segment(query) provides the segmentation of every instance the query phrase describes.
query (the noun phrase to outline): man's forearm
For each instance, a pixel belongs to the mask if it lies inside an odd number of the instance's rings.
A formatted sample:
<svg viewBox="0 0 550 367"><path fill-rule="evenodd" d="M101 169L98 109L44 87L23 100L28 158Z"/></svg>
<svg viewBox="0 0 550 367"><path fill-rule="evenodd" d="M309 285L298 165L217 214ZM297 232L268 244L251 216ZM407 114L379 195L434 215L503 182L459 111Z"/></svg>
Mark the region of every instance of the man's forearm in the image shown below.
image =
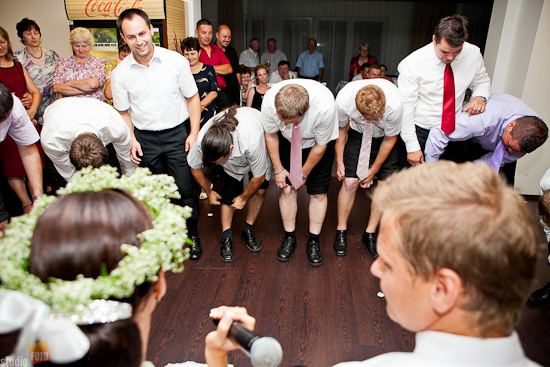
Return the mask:
<svg viewBox="0 0 550 367"><path fill-rule="evenodd" d="M214 66L215 71L217 75L227 75L232 73L233 72L231 64L221 64L223 65L218 65Z"/></svg>
<svg viewBox="0 0 550 367"><path fill-rule="evenodd" d="M335 151L336 159L337 163L339 163L343 164L344 160L343 156L344 156L345 141L346 135L346 127L342 127L344 128L339 128L339 136L335 144Z"/></svg>
<svg viewBox="0 0 550 367"><path fill-rule="evenodd" d="M247 186L241 195L246 201L256 193L265 180L265 174L260 177L256 178L254 177L249 180L249 182Z"/></svg>
<svg viewBox="0 0 550 367"><path fill-rule="evenodd" d="M29 181L29 184L32 189L32 196L39 196L43 195L42 166L39 151L35 143L28 146L22 146L18 145L18 148L23 165Z"/></svg>
<svg viewBox="0 0 550 367"><path fill-rule="evenodd" d="M318 79L320 83L322 80L323 75L324 71L324 68L320 68L319 71L319 75Z"/></svg>
<svg viewBox="0 0 550 367"><path fill-rule="evenodd" d="M210 183L206 177L202 169L196 170L192 168L190 168L193 176L195 180L199 185L204 192L208 194L210 191Z"/></svg>
<svg viewBox="0 0 550 367"><path fill-rule="evenodd" d="M277 133L270 134L265 132L265 137L267 150L271 160L275 173L280 172L283 168L282 164L280 160L279 149L279 138Z"/></svg>
<svg viewBox="0 0 550 367"><path fill-rule="evenodd" d="M121 116L127 125L130 132L130 136L133 142L134 141L136 140L134 132L134 126L131 120L131 117L128 111L128 110L124 111L118 111Z"/></svg>
<svg viewBox="0 0 550 367"><path fill-rule="evenodd" d="M327 146L326 144L322 145L315 143L311 150L305 163L302 168L303 175L308 176L321 159L323 155L326 150Z"/></svg>
<svg viewBox="0 0 550 367"><path fill-rule="evenodd" d="M200 99L197 92L193 97L187 99L188 107L190 118L191 131L190 134L193 135L193 134L198 135L200 127L200 118L201 114Z"/></svg>

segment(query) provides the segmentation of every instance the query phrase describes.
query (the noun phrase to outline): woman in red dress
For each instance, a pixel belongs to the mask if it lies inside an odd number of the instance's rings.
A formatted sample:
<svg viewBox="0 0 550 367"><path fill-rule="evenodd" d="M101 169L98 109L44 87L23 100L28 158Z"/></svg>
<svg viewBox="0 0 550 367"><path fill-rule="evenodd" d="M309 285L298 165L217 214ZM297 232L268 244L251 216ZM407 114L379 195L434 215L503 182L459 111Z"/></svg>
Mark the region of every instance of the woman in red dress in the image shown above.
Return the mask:
<svg viewBox="0 0 550 367"><path fill-rule="evenodd" d="M8 33L0 26L0 81L10 89L23 103L30 118L36 126L37 122L35 118L36 113L41 100L41 96L39 91L26 71L19 62L13 60L13 51ZM21 202L24 212L27 213L31 211L33 201L29 198L24 180L25 172L16 144L11 137L7 136L5 140L0 144L0 161L3 173L7 178L10 186L16 194ZM41 147L37 143L41 157L43 155Z"/></svg>
<svg viewBox="0 0 550 367"><path fill-rule="evenodd" d="M359 47L359 55L351 59L349 74L349 81L351 81L353 77L359 74L361 65L365 63L369 66L377 63L377 57L369 55L369 43L362 43Z"/></svg>

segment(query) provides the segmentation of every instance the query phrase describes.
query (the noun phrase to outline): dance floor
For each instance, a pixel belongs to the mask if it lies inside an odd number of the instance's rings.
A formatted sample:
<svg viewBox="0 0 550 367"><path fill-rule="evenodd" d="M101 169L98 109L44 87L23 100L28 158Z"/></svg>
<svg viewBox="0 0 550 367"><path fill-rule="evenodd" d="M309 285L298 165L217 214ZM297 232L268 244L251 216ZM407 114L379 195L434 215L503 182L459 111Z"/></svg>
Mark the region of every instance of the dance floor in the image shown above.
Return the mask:
<svg viewBox="0 0 550 367"><path fill-rule="evenodd" d="M184 273L167 274L168 292L153 315L147 358L158 367L186 361L204 362L204 339L214 326L208 315L211 308L221 305L243 305L257 320L256 330L261 336L273 336L280 342L284 354L281 366L327 367L343 361L362 360L390 351L411 351L414 347L414 335L391 321L385 312L386 300L378 296L379 280L370 274L369 269L373 261L361 243L361 236L369 217L370 201L365 190L359 191L348 225L348 255L337 258L332 249L336 225L336 202L340 184L334 177L329 192L329 204L321 239L325 264L315 269L308 264L306 252L308 217L307 209L309 200L304 188L299 194L297 228L298 246L289 262L283 263L276 260L276 252L283 238L283 232L278 203L278 189L272 184L268 190L265 203L255 226L255 233L262 244L262 250L256 254L249 251L239 238L244 220L244 212L236 213L233 224L233 244L236 260L232 263L222 263L219 253L221 227L219 207L211 207L207 201L201 201L201 214L199 220L199 230L204 250L203 256L197 261L186 261ZM545 366L550 366L550 306L534 307L527 304L523 307L520 324L517 329L528 357ZM550 279L550 268L546 263L547 249L543 246L537 268L537 278L533 289L541 288ZM239 350L229 354L229 362L237 366L251 366L249 358ZM534 216L537 199L526 199Z"/></svg>

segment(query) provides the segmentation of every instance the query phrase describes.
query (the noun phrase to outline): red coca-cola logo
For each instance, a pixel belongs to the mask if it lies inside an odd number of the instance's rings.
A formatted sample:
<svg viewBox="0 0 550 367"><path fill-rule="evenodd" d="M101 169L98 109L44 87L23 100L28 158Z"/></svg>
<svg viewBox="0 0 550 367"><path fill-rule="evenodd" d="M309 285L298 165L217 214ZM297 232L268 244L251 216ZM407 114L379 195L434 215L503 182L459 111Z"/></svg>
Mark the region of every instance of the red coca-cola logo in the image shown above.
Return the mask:
<svg viewBox="0 0 550 367"><path fill-rule="evenodd" d="M142 0L123 0L111 1L89 0L86 5L85 10L85 14L90 18L98 17L111 18L118 18L119 14L123 11L130 8L135 8L143 10L143 6L137 6L144 1Z"/></svg>

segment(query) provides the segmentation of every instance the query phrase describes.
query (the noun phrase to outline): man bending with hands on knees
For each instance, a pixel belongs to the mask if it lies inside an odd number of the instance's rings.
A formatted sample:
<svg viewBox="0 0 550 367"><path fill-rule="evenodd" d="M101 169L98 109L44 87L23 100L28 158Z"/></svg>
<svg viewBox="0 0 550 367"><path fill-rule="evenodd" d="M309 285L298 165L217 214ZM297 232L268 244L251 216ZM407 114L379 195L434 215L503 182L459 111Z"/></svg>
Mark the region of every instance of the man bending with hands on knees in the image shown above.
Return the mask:
<svg viewBox="0 0 550 367"><path fill-rule="evenodd" d="M340 367L365 366L539 366L524 356L518 335L513 329L519 319L520 309L526 300L534 278L536 259L540 247L536 225L522 197L514 192L490 167L469 162L462 164L444 161L431 165L423 165L402 171L392 176L375 192L373 200L383 213L381 221L378 248L379 258L371 265L371 273L380 279L380 287L385 296L387 313L391 319L406 329L417 333L414 351L410 353L396 352L388 353L360 362L341 363ZM211 311L211 317L221 320L216 331L206 337L206 356L210 367L227 365L226 351L237 348L225 339L231 320L240 320L246 327L253 328L256 322L242 309L221 307Z"/></svg>
<svg viewBox="0 0 550 367"><path fill-rule="evenodd" d="M343 256L347 253L347 222L354 203L357 189L359 185L363 188L370 188L376 176L379 186L388 177L399 169L399 155L396 144L401 127L401 122L403 106L401 94L397 88L391 82L381 79L371 79L352 82L347 84L339 93L336 99L339 125L339 137L335 146L338 180L343 181L338 198L338 220L336 236L333 246L336 255ZM362 241L373 258L377 258L376 245L376 232L381 214L372 202L368 224L365 232L363 232ZM349 122L350 128L346 130Z"/></svg>
<svg viewBox="0 0 550 367"><path fill-rule="evenodd" d="M264 132L261 123L261 113L253 108L232 106L209 120L203 127L200 132L196 143L188 156L188 161L195 179L208 196L211 205L221 205L222 237L220 255L223 262L232 262L234 258L232 246L232 232L231 227L234 211L243 209L247 205L247 214L241 237L250 251L257 252L261 250L261 246L254 234L253 227L264 202L265 192L269 185L269 181L265 180L269 167ZM208 176L212 163L219 164L224 168L223 180L225 184L219 194L212 189ZM243 191L244 177L248 172L249 182Z"/></svg>
<svg viewBox="0 0 550 367"><path fill-rule="evenodd" d="M262 105L262 123L264 127L267 149L273 165L275 182L280 191L279 204L285 233L285 237L277 253L277 260L285 262L290 259L296 246L296 235L295 230L296 222L298 189L305 184L310 197L309 208L309 237L307 245L308 260L311 266L322 266L323 260L319 238L327 208L327 195L334 155L334 145L338 135L334 98L329 89L314 81L299 79L279 82L266 92Z"/></svg>

